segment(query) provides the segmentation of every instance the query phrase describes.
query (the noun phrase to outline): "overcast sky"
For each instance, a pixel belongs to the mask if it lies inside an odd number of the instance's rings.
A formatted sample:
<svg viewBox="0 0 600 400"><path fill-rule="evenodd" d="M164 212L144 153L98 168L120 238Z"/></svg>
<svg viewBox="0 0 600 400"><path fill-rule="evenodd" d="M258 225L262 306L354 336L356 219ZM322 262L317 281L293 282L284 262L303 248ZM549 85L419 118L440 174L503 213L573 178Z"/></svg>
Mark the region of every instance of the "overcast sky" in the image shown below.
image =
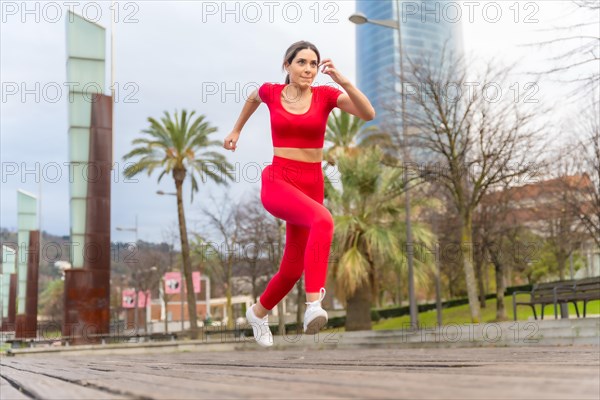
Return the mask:
<svg viewBox="0 0 600 400"><path fill-rule="evenodd" d="M355 82L355 35L357 27L347 20L356 7L354 1L326 2L228 2L226 11L221 2L175 1L126 1L117 3L118 20L114 25L115 77L120 93L115 108L114 144L116 168L113 180L111 225L113 241L132 241L134 233L116 231L115 226L132 227L137 214L140 240L162 242L164 228L176 224L175 197L155 195L156 190L174 191L174 181L166 177L157 185L158 174L137 176L137 182L124 182L122 156L131 149L131 143L147 125L147 116L160 117L165 109L171 112L185 108L204 115L219 130L213 137L220 140L229 133L243 105L244 86L270 81L284 81L281 64L285 49L296 40L309 40L317 45L323 58L330 57L342 73ZM16 190L20 188L35 194L42 190L41 229L54 234L69 235L69 196L67 159L67 108L65 26L67 6L62 2L39 3L28 2L29 13L25 13L21 2L3 1L0 38L2 95L0 114L0 155L2 163L1 226L15 231L17 225ZM494 56L522 62L525 68L538 69L550 65L548 59L557 51L522 48L520 44L556 37L552 27L562 26L582 17L568 14L569 3L560 1L519 2L517 16L512 2L495 2L502 13L498 21L492 22L482 14L485 1L480 1L469 22L467 8L461 3L465 50L483 60ZM185 191L185 205L191 229L200 218L200 206L207 206L206 193L220 199L226 190L233 199L257 193L261 186L253 166L264 166L273 158L267 107L261 106L244 128L235 154L221 150L238 169L235 181L226 188L209 184L203 185L193 204L189 203L189 191ZM110 2L79 2L74 7L75 11L111 29ZM540 97L558 97L565 86L546 81L540 88ZM19 93L8 95L5 90L10 84L18 84ZM207 93L207 87L219 88L216 94ZM322 75L316 82L325 83L331 80ZM56 165L61 166L61 178L56 178ZM17 164L17 174L7 174ZM56 93L56 86L64 87L62 93ZM23 99L22 88L30 91ZM527 78L514 78L523 84ZM106 42L110 59L110 40ZM23 175L24 170L37 171ZM492 9L486 17L494 17Z"/></svg>

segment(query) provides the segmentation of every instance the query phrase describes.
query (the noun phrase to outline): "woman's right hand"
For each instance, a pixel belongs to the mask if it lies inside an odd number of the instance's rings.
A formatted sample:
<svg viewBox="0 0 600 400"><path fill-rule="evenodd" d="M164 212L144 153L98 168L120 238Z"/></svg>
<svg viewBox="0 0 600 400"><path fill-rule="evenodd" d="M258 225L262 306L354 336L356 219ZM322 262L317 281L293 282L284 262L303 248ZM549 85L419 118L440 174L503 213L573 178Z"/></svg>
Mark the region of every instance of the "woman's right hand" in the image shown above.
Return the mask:
<svg viewBox="0 0 600 400"><path fill-rule="evenodd" d="M240 134L241 133L233 131L235 132L231 132L224 140L224 144L223 147L227 150L235 151L237 147L237 142L239 139Z"/></svg>

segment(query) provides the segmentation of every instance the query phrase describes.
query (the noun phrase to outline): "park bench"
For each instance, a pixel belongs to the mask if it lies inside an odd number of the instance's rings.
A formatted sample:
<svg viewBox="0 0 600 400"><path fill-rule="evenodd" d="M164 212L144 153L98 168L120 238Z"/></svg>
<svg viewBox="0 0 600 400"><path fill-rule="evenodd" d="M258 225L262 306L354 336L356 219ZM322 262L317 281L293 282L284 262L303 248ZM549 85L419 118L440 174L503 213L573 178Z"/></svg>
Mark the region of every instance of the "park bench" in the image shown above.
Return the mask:
<svg viewBox="0 0 600 400"><path fill-rule="evenodd" d="M540 283L534 285L531 291L517 291L513 292L513 310L514 320L517 321L517 306L524 305L531 307L535 318L537 321L537 315L535 307L538 303L541 307L541 319L543 319L545 307L552 304L554 308L555 319L558 317L557 306L560 303L564 303L568 302L567 292L573 288L574 281L556 281L558 282ZM517 301L516 296L519 294L529 294L530 298L529 301Z"/></svg>
<svg viewBox="0 0 600 400"><path fill-rule="evenodd" d="M554 307L555 318L558 318L557 305L564 304L573 303L578 318L580 317L579 308L577 302L583 301L583 317L587 316L587 304L589 301L600 300L600 277L594 277L577 280L563 281L536 284L530 292L518 291L513 293L513 307L514 319L517 320L517 306L522 305L526 305L532 308L535 320L537 316L535 308L537 304L541 305L541 320L544 316L544 310L546 306L552 304ZM518 302L515 295L523 293L531 294L529 301L524 301Z"/></svg>
<svg viewBox="0 0 600 400"><path fill-rule="evenodd" d="M583 301L583 317L586 317L587 304L589 301L600 300L600 276L598 277L586 278L575 281L566 287L561 287L557 289L560 298L567 302L572 302L574 305L578 319L580 316L577 302Z"/></svg>

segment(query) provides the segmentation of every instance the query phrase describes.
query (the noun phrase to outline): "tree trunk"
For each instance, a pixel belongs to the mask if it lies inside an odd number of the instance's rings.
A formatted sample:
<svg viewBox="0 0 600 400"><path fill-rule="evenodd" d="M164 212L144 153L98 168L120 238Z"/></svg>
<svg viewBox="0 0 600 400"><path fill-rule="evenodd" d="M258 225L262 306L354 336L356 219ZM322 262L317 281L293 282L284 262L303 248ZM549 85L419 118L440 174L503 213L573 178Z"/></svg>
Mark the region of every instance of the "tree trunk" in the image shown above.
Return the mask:
<svg viewBox="0 0 600 400"><path fill-rule="evenodd" d="M484 281L483 293L488 293L489 289L489 268L490 270L489 262L486 262L485 253L483 255L484 266L483 267L483 283Z"/></svg>
<svg viewBox="0 0 600 400"><path fill-rule="evenodd" d="M286 333L285 328L285 322L284 307L283 302L285 301L285 297L277 304L278 316L278 330L279 334L283 337Z"/></svg>
<svg viewBox="0 0 600 400"><path fill-rule="evenodd" d="M297 303L296 322L296 326L297 332L301 332L303 326L303 322L302 318L304 311L304 303L303 282L302 278L298 280L296 285L297 291Z"/></svg>
<svg viewBox="0 0 600 400"><path fill-rule="evenodd" d="M471 252L468 247L472 246L472 219L470 211L462 211L462 224L461 231L463 263L465 278L465 282L467 290L471 319L472 323L479 323L481 318L480 315L480 307L478 299L477 288L473 264L471 257Z"/></svg>
<svg viewBox="0 0 600 400"><path fill-rule="evenodd" d="M139 325L138 308L138 291L136 287L135 291L135 295L134 298L135 302L134 307L134 323L136 334L140 333L139 332L139 330L138 323Z"/></svg>
<svg viewBox="0 0 600 400"><path fill-rule="evenodd" d="M147 323L148 318L147 311L148 313L147 306L147 300L146 292L144 292L144 333L147 334L148 334Z"/></svg>
<svg viewBox="0 0 600 400"><path fill-rule="evenodd" d="M237 230L231 239L231 244L230 249L226 262L226 311L228 316L227 321L227 329L232 330L234 327L234 320L232 300L232 291L233 287L232 283L233 265L234 260L235 248L238 239L237 236Z"/></svg>
<svg viewBox="0 0 600 400"><path fill-rule="evenodd" d="M164 291L164 278L161 278L161 283L163 294L163 300L165 308L165 315L164 326L165 334L168 334L168 296Z"/></svg>
<svg viewBox="0 0 600 400"><path fill-rule="evenodd" d="M184 275L187 294L188 311L190 320L190 331L192 339L198 339L198 331L195 296L193 286L191 261L189 251L189 245L182 196L182 186L186 171L173 170L173 175L175 179L177 198L178 215L182 250Z"/></svg>
<svg viewBox="0 0 600 400"><path fill-rule="evenodd" d="M504 300L504 293L506 289L505 269L503 265L500 260L499 255L493 251L489 252L493 264L495 268L496 286L496 296L497 300L496 315L496 321L503 321L507 319Z"/></svg>
<svg viewBox="0 0 600 400"><path fill-rule="evenodd" d="M402 305L402 283L401 268L397 273L397 292L396 302L400 308Z"/></svg>
<svg viewBox="0 0 600 400"><path fill-rule="evenodd" d="M435 265L436 269L435 276L435 287L436 305L436 309L437 323L439 327L443 324L442 315L443 317L442 308L441 280L440 262L439 255L439 248L437 244L435 244Z"/></svg>
<svg viewBox="0 0 600 400"><path fill-rule="evenodd" d="M252 295L254 303L256 303L258 298L257 276L256 272L257 268L256 263L252 263L252 268L253 274L252 272L251 279Z"/></svg>
<svg viewBox="0 0 600 400"><path fill-rule="evenodd" d="M478 255L475 259L475 267L478 287L479 297L480 308L486 308L485 289L484 285L483 264L483 260Z"/></svg>
<svg viewBox="0 0 600 400"><path fill-rule="evenodd" d="M371 273L370 274L370 283L372 292L371 296L371 300L375 308L380 308L381 306L380 297L379 272L376 267L372 257L369 251L365 245L364 251L367 255L367 261L368 261Z"/></svg>
<svg viewBox="0 0 600 400"><path fill-rule="evenodd" d="M564 251L560 250L556 255L558 267L559 274L559 278L561 281L565 280L565 273L566 261L568 257Z"/></svg>
<svg viewBox="0 0 600 400"><path fill-rule="evenodd" d="M234 257L230 255L227 262L226 271L226 311L228 316L227 321L227 329L232 330L234 327L234 321L232 301L232 262L231 257Z"/></svg>
<svg viewBox="0 0 600 400"><path fill-rule="evenodd" d="M496 320L501 321L507 320L504 299L505 286L505 282L502 264L500 263L495 263L496 281L496 293L497 301Z"/></svg>
<svg viewBox="0 0 600 400"><path fill-rule="evenodd" d="M454 286L453 282L450 276L448 276L449 283L448 288L449 299L451 299L455 297Z"/></svg>
<svg viewBox="0 0 600 400"><path fill-rule="evenodd" d="M371 330L371 290L370 285L365 281L360 287L358 287L353 295L347 299L347 308L345 326L345 331Z"/></svg>

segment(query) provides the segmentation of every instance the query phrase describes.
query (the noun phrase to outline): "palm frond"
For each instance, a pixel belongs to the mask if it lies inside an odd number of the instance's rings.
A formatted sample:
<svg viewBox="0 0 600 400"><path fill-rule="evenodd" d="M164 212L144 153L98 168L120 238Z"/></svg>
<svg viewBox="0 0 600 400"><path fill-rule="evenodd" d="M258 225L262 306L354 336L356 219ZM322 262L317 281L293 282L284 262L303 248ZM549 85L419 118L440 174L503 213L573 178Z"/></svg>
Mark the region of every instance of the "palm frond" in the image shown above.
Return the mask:
<svg viewBox="0 0 600 400"><path fill-rule="evenodd" d="M343 253L336 268L335 279L337 288L348 297L352 295L360 285L368 279L368 275L369 265L367 260L361 252L355 247L351 247Z"/></svg>
<svg viewBox="0 0 600 400"><path fill-rule="evenodd" d="M231 167L226 161L224 156L214 151L209 151L210 147L220 147L220 141L209 139L209 135L217 131L217 127L212 127L204 115L195 116L195 111L189 112L184 108L180 113L177 109L172 116L167 110L159 119L151 117L147 118L149 126L141 132L147 137L135 138L132 142L135 147L124 156L124 160L140 157L134 164L126 168L125 172L126 176L131 177L146 169L150 176L155 169L162 168L158 178L158 183L166 175L175 170L189 171L192 182L192 201L194 192L198 191L198 182L193 174L199 172L203 183L210 179L221 184L233 178L230 172L222 173ZM210 163L217 165L216 171L205 166L198 167Z"/></svg>

